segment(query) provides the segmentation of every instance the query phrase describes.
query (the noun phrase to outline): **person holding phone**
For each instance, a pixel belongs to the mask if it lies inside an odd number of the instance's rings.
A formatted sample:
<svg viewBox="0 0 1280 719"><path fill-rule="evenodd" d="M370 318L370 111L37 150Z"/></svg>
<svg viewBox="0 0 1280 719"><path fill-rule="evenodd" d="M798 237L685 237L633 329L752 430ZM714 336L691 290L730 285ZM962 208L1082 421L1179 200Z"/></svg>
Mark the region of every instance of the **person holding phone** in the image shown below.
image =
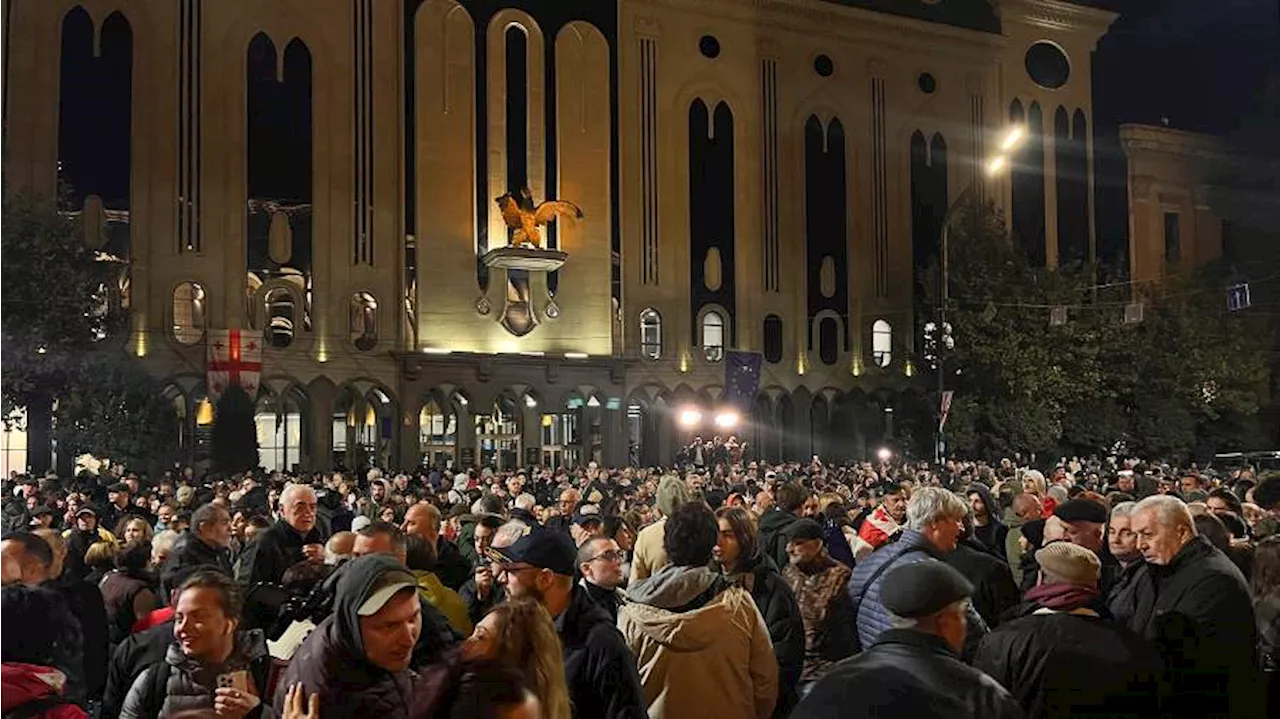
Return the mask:
<svg viewBox="0 0 1280 719"><path fill-rule="evenodd" d="M261 701L260 695L266 684L269 661L265 639L260 630L240 631L239 624L243 604L238 585L232 578L216 570L197 570L178 588L173 627L175 641L167 649L164 659L142 672L133 683L125 699L119 717L123 719L138 719L173 715L183 712L212 710L221 719L269 719L275 716L271 707Z"/></svg>

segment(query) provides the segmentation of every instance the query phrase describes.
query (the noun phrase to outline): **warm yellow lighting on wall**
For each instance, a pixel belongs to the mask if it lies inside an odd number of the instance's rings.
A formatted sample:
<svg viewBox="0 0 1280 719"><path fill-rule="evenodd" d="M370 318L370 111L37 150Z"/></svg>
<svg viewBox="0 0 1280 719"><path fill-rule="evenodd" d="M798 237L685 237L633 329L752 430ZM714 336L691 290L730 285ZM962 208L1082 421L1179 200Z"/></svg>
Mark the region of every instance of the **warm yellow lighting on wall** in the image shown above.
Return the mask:
<svg viewBox="0 0 1280 719"><path fill-rule="evenodd" d="M691 363L690 352L686 349L682 350L679 365L679 371L682 373L687 373L690 371Z"/></svg>
<svg viewBox="0 0 1280 719"><path fill-rule="evenodd" d="M140 358L146 356L148 350L147 343L147 335L145 330L137 332L136 346L135 350L136 356Z"/></svg>
<svg viewBox="0 0 1280 719"><path fill-rule="evenodd" d="M214 419L214 407L207 397L199 402L196 412L196 423L200 426L207 426L213 423Z"/></svg>
<svg viewBox="0 0 1280 719"><path fill-rule="evenodd" d="M807 356L803 353L799 355L797 362L797 373L802 376L806 373L807 367Z"/></svg>
<svg viewBox="0 0 1280 719"><path fill-rule="evenodd" d="M851 366L851 374L855 377L860 377L863 372L863 362L861 356L855 354Z"/></svg>
<svg viewBox="0 0 1280 719"><path fill-rule="evenodd" d="M369 406L366 411L365 420L365 425L368 427L372 427L376 425L376 414L372 406Z"/></svg>
<svg viewBox="0 0 1280 719"><path fill-rule="evenodd" d="M907 360L904 364L904 372L905 376L909 378L914 376L915 372L913 363L911 360Z"/></svg>
<svg viewBox="0 0 1280 719"><path fill-rule="evenodd" d="M553 424L553 419L552 415L544 414L542 416L541 423L543 427L551 427Z"/></svg>
<svg viewBox="0 0 1280 719"><path fill-rule="evenodd" d="M321 343L318 350L317 355L317 361L320 363L326 363L328 360L328 356L327 349L323 343Z"/></svg>

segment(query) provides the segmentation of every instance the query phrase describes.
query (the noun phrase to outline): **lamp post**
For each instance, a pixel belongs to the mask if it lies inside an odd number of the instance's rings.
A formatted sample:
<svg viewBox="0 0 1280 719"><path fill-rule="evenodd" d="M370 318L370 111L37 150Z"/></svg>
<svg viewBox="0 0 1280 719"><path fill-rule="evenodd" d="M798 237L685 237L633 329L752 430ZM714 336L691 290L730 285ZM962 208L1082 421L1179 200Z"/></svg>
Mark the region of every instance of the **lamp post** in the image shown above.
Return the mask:
<svg viewBox="0 0 1280 719"><path fill-rule="evenodd" d="M946 313L949 300L949 242L950 226L960 208L973 199L979 185L976 181L969 184L966 188L949 206L944 215L940 232L940 299L937 309L938 320L936 329L938 343L936 364L937 372L938 416L937 437L935 447L935 459L939 465L944 461L945 449L943 426L943 399L945 390L944 351L950 349L950 327L946 320ZM984 169L988 176L995 177L1008 169L1011 154L1019 147L1025 138L1025 129L1020 125L1012 125L1005 132L998 152L986 160Z"/></svg>

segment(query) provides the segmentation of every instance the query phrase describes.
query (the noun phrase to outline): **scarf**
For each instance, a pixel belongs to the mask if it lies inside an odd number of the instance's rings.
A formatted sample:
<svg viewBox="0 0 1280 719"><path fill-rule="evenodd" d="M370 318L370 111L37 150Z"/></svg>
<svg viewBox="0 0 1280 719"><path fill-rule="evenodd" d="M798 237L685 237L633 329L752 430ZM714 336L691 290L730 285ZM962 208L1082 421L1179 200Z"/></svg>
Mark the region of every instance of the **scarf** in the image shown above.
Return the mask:
<svg viewBox="0 0 1280 719"><path fill-rule="evenodd" d="M1026 592L1025 598L1042 607L1056 611L1069 611L1087 606L1096 600L1101 595L1097 588L1064 583L1041 584Z"/></svg>

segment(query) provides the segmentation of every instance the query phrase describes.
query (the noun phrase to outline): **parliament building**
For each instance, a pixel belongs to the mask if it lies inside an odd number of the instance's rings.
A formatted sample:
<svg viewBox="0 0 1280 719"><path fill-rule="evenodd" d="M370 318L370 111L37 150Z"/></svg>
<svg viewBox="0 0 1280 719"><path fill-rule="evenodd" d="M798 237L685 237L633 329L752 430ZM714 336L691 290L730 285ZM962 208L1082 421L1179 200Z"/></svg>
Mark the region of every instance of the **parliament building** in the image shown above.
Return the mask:
<svg viewBox="0 0 1280 719"><path fill-rule="evenodd" d="M865 457L893 437L893 407L916 373L918 270L936 259L943 216L953 201L970 191L1003 209L1015 240L1044 265L1095 256L1091 54L1116 15L1061 0L10 0L6 5L5 177L8 190L67 188L95 247L123 261L117 295L131 313L128 347L163 382L183 422L182 443L188 462L206 459L213 411L205 372L212 332L261 332L258 433L264 467L322 469L368 460L390 467L666 463L692 436L736 433L754 457ZM726 354L736 349L762 354L759 393L735 423L723 405ZM987 174L987 161L1012 125L1027 133L1004 173ZM509 219L527 214L541 248L521 244ZM572 202L574 212L536 212L552 200ZM1154 130L1140 137L1149 149L1168 139ZM517 209L509 214L495 199L505 194Z"/></svg>

